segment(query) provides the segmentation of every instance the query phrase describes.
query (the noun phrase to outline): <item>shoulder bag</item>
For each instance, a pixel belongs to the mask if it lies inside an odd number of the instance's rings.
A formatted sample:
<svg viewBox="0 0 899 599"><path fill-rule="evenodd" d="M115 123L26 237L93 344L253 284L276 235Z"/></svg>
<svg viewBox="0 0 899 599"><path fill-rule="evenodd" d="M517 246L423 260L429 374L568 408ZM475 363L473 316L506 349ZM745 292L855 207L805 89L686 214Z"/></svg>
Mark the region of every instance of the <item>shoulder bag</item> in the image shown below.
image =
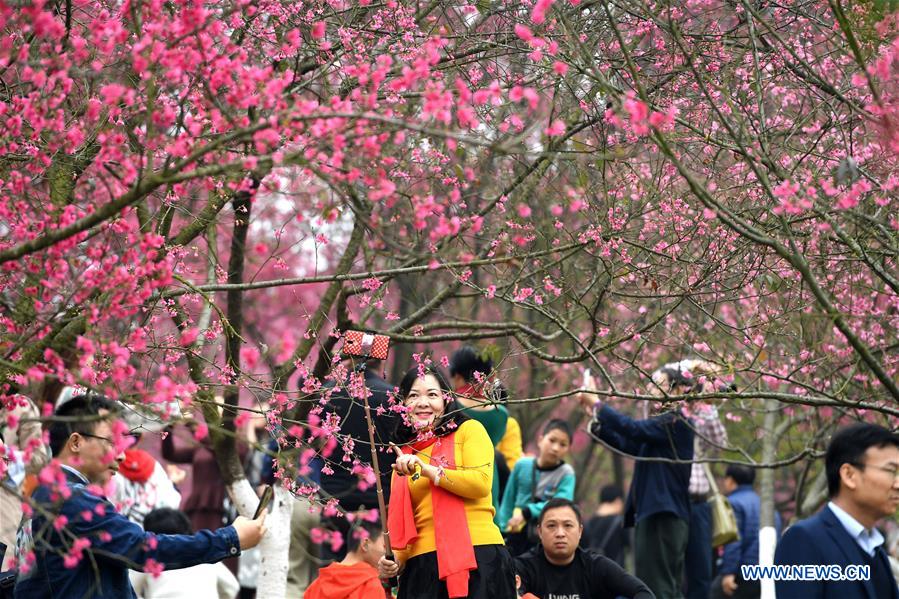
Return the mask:
<svg viewBox="0 0 899 599"><path fill-rule="evenodd" d="M739 540L739 532L733 508L726 496L721 494L708 463L703 463L703 468L710 485L712 495L708 500L711 509L712 521L712 547L715 548Z"/></svg>

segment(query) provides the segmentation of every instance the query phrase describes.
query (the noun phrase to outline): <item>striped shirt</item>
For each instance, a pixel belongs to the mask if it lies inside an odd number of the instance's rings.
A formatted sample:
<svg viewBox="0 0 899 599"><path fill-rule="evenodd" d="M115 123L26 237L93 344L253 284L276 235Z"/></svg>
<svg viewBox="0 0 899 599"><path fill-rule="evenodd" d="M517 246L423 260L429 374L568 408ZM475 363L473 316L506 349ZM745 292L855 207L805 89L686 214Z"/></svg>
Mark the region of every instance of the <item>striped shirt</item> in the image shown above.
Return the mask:
<svg viewBox="0 0 899 599"><path fill-rule="evenodd" d="M690 496L699 496L708 495L711 489L702 464L700 460L711 456L722 446L727 445L727 433L718 416L717 407L711 406L691 414L692 425L695 431L694 450L694 461L692 465L689 487Z"/></svg>

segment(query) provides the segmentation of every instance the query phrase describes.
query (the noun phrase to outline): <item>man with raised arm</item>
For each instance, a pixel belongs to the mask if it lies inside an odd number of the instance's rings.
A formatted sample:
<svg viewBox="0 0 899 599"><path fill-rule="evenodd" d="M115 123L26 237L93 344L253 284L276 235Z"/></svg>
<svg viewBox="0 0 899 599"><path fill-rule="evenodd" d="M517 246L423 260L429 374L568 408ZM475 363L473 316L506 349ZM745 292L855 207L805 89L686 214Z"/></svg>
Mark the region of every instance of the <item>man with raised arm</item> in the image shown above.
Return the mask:
<svg viewBox="0 0 899 599"><path fill-rule="evenodd" d="M635 528L635 573L657 596L672 599L683 597L682 586L685 556L688 542L690 511L689 485L694 454L694 432L690 421L672 398L657 402L654 408L656 415L645 419L634 419L601 402L596 393L584 392L578 398L592 418L589 429L593 438L636 459L633 477L625 505L624 526ZM585 387L593 392L596 388L594 380L589 378Z"/></svg>

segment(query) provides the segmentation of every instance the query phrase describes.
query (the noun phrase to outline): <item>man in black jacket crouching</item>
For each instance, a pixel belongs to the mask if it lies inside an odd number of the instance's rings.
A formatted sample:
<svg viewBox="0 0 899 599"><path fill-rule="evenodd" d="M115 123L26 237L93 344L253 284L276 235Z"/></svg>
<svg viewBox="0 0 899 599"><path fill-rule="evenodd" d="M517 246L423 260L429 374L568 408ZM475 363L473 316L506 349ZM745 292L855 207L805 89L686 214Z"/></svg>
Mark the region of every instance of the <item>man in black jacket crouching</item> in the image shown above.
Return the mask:
<svg viewBox="0 0 899 599"><path fill-rule="evenodd" d="M542 599L551 597L562 599L614 599L618 597L637 599L654 599L654 595L644 583L626 572L612 560L596 553L583 550L578 547L583 530L582 517L577 505L567 499L555 498L547 502L539 516L537 530L541 545L515 559L517 572L521 579L521 591L530 593Z"/></svg>

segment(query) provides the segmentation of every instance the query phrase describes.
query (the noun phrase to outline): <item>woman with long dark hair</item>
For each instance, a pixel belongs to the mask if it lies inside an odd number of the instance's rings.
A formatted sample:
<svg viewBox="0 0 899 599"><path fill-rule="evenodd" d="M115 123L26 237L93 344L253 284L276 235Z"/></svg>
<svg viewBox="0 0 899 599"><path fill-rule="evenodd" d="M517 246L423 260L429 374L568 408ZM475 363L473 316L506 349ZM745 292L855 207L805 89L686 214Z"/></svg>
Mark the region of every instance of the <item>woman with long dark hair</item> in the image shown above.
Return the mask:
<svg viewBox="0 0 899 599"><path fill-rule="evenodd" d="M396 561L381 558L378 571L384 579L399 575L399 599L469 598L474 599L514 599L516 595L513 563L494 520L495 510L491 500L494 452L493 445L482 424L463 416L460 405L455 402L443 374L433 366L420 365L408 370L399 387L399 395L407 411L393 438L398 455L392 480L388 524Z"/></svg>

